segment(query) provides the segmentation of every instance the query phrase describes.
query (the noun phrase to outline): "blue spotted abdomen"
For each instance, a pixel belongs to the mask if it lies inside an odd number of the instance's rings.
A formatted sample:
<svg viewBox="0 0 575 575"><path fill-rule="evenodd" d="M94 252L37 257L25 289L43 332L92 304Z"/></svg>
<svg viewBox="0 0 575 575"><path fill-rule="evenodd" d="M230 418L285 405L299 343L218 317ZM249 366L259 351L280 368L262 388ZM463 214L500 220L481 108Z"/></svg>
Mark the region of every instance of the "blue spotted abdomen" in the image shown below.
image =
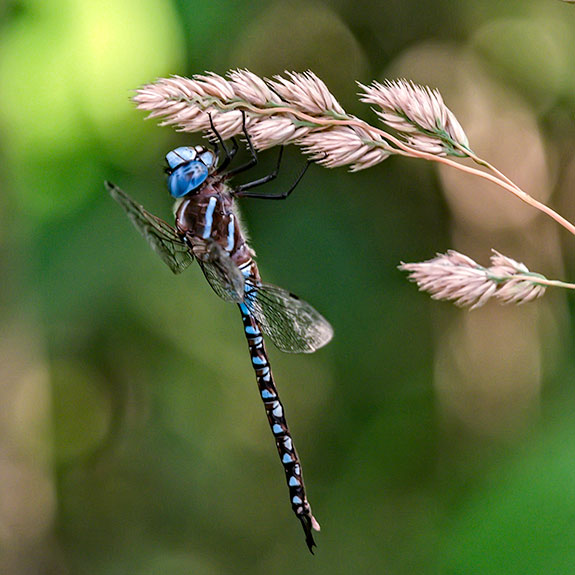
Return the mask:
<svg viewBox="0 0 575 575"><path fill-rule="evenodd" d="M264 343L262 334L258 324L245 304L241 302L239 306L242 317L245 335L248 343L252 365L255 372L259 391L274 438L280 459L283 466L290 495L290 501L294 512L302 524L310 552L315 544L311 530L319 531L320 527L312 513L310 505L307 499L300 462L287 423L283 406L276 388Z"/></svg>

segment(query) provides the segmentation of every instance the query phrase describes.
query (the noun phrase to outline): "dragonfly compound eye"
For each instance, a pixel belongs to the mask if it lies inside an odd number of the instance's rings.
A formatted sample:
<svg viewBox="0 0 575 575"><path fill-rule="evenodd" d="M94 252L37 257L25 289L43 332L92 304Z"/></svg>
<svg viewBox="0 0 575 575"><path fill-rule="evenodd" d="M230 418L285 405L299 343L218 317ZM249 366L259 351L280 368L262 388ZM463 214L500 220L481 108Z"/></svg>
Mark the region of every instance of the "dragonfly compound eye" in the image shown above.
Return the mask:
<svg viewBox="0 0 575 575"><path fill-rule="evenodd" d="M191 161L176 168L169 176L168 181L168 185L170 193L174 198L180 198L197 189L207 179L209 174L207 165L199 161Z"/></svg>
<svg viewBox="0 0 575 575"><path fill-rule="evenodd" d="M179 147L169 152L166 156L166 161L168 165L169 170L172 171L176 169L185 163L196 160L198 156L197 152L194 148L190 147Z"/></svg>
<svg viewBox="0 0 575 575"><path fill-rule="evenodd" d="M209 169L213 167L215 162L215 155L212 151L204 149L199 155L199 160L201 160L208 168Z"/></svg>

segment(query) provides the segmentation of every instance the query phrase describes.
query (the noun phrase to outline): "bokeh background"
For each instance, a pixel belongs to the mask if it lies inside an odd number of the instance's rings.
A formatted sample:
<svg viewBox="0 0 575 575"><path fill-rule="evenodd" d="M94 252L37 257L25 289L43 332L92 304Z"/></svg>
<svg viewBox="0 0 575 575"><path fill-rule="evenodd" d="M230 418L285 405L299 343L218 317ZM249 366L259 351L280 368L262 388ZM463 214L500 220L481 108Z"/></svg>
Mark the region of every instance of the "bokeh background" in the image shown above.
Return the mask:
<svg viewBox="0 0 575 575"><path fill-rule="evenodd" d="M275 573L490 574L575 573L575 371L572 296L555 290L538 302L515 308L490 305L473 313L429 300L395 268L400 261L420 261L453 247L486 264L492 247L553 278L575 278L575 239L498 188L419 161L394 158L358 174L313 166L288 202L243 201L241 207L264 278L299 293L329 318L337 333L331 345L310 356L287 356L270 348L272 364L304 468L310 500L322 527L315 558L310 555L289 505L284 477L258 395L237 310L213 295L197 268L176 278L152 252L104 190L103 180L113 180L157 215L170 218L162 156L172 147L201 141L145 121L129 100L132 90L161 76L246 67L262 76L311 69L325 81L347 110L376 123L375 114L357 102L355 81L403 77L438 88L466 130L474 150L569 219L575 220L575 6L556 0L317 1L73 0L4 0L0 2L0 572L9 575L111 575ZM290 148L276 187L285 189L302 167L303 156ZM277 159L274 149L263 154L256 175L266 174Z"/></svg>

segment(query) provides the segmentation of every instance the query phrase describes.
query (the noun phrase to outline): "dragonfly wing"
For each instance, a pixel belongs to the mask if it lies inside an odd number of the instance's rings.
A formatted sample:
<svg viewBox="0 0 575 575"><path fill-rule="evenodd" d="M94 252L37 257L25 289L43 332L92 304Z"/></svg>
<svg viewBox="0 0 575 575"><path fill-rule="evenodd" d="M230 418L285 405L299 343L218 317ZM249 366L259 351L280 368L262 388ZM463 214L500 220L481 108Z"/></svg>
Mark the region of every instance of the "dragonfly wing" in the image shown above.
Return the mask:
<svg viewBox="0 0 575 575"><path fill-rule="evenodd" d="M258 322L264 334L268 335L277 347L282 351L290 353L311 353L327 344L333 338L333 329L329 322L316 310L309 304L290 292L277 286L269 284L259 284L250 286L249 281L246 287L245 304Z"/></svg>
<svg viewBox="0 0 575 575"><path fill-rule="evenodd" d="M194 258L192 252L180 237L175 229L164 221L145 210L142 206L133 201L125 192L110 182L105 182L106 186L112 197L120 204L134 225L148 242L152 248L170 268L176 274L180 273L187 268Z"/></svg>
<svg viewBox="0 0 575 575"><path fill-rule="evenodd" d="M204 241L193 249L202 270L208 282L216 294L225 301L239 303L243 301L244 297L244 277L240 270L226 251L215 241Z"/></svg>

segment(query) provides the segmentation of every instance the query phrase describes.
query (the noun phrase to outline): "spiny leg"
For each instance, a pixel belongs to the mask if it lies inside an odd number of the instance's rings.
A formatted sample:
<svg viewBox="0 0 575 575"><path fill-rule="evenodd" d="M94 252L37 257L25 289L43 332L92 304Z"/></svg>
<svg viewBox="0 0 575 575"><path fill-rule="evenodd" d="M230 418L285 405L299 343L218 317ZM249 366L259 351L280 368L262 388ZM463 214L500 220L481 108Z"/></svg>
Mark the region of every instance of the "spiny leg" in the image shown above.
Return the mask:
<svg viewBox="0 0 575 575"><path fill-rule="evenodd" d="M261 199L285 199L290 195L300 182L309 167L311 160L307 161L304 167L294 182L287 191L277 194L245 193L249 190L272 181L278 176L283 154L283 146L280 146L280 150L276 166L273 172L259 179L238 186L233 189L233 192L236 197L247 197ZM255 166L258 160L257 154L246 128L245 119L245 112L242 111L243 117L243 130L252 159L246 164L227 173L229 177Z"/></svg>
<svg viewBox="0 0 575 575"><path fill-rule="evenodd" d="M239 304L252 363L256 376L258 387L275 440L277 449L286 475L292 509L302 524L309 550L313 555L313 548L316 544L313 537L312 530L320 531L319 524L313 515L306 496L301 466L286 420L283 407L276 388L264 344L263 337L258 324L244 304Z"/></svg>
<svg viewBox="0 0 575 575"><path fill-rule="evenodd" d="M281 146L279 151L277 163L274 171L267 175L256 180L238 186L233 189L233 194L237 197L246 197L262 199L285 199L290 195L300 182L312 162L309 159L302 170L288 190L279 194L266 194L247 192L249 190L272 181L278 176L283 154L283 146ZM226 173L226 178L231 178L240 173L248 170L256 166L258 162L258 157L250 136L247 130L246 123L246 114L242 109L242 129L251 157L248 162L231 170ZM236 153L238 148L235 138L231 138L234 147L229 150L220 134L216 128L211 114L208 114L211 128L225 154L225 158L218 167L216 173L223 173L229 165ZM218 145L214 143L216 150L216 156L219 151Z"/></svg>
<svg viewBox="0 0 575 575"><path fill-rule="evenodd" d="M225 143L218 130L216 128L211 113L208 113L209 120L211 129L213 133L217 138L217 142L212 142L215 149L216 157L216 165L219 154L219 147L223 149L225 155L224 159L218 167L215 173L220 173L226 169L234 157L238 149L237 141L233 137L231 138L232 148L228 148Z"/></svg>
<svg viewBox="0 0 575 575"><path fill-rule="evenodd" d="M242 110L242 130L247 142L248 149L250 153L251 158L248 162L233 169L227 172L227 177L229 178L233 177L238 174L248 170L254 167L258 162L258 157L246 127L246 116L245 111Z"/></svg>
<svg viewBox="0 0 575 575"><path fill-rule="evenodd" d="M249 192L245 191L269 182L277 177L280 164L282 159L283 147L281 147L277 165L275 170L270 174L259 179L238 186L233 189L233 192L236 197L248 198L281 200L286 199L294 190L298 185L302 179L310 165L312 161L308 160L302 170L288 190L279 194L268 194Z"/></svg>

